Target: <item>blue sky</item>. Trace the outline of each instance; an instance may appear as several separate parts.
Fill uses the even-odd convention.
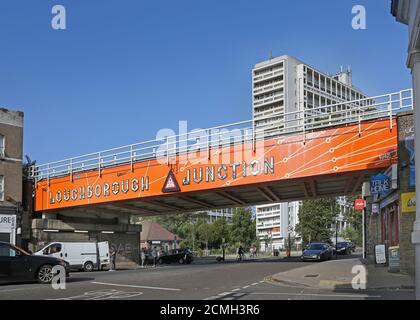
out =
[[[160,128],[177,129],[179,120],[187,120],[190,129],[207,127],[251,118],[251,70],[254,64],[267,59],[270,51],[275,55],[290,54],[323,71],[331,73],[336,72],[340,65],[352,67],[354,84],[372,96],[411,87],[410,75],[405,65],[408,41],[406,27],[396,22],[390,14],[390,1],[366,0],[325,0],[321,1],[305,0],[286,1],[282,0],[146,0],[54,0],[2,0],[0,4],[0,106],[25,112],[24,152],[40,163],[51,161],[154,138]],[[67,11],[67,31],[56,31],[51,28],[51,8],[58,3],[64,5]],[[367,30],[354,31],[351,27],[351,8],[357,4],[365,5],[367,12]]]

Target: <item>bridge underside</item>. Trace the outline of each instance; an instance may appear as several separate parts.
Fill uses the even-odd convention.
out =
[[[141,200],[117,202],[58,210],[57,212],[62,216],[86,218],[116,218],[125,215],[152,216],[203,211],[234,207],[242,207],[317,198],[360,194],[363,182],[368,181],[371,176],[380,172],[382,170],[369,170],[347,174],[326,175],[315,179],[301,179],[266,183],[230,188],[228,192],[224,189],[196,192],[169,197],[157,197],[152,200]]]
[[[322,197],[340,196],[360,193],[363,182],[369,180],[372,175],[382,172],[398,159],[396,120],[384,119],[364,122],[360,125],[350,125],[304,134],[277,137],[269,140],[260,140],[255,147],[252,143],[224,146],[189,154],[187,161],[183,161],[182,155],[176,155],[172,161],[165,162],[164,159],[152,159],[129,164],[102,167],[98,170],[75,172],[38,181],[35,188],[35,212],[59,213],[64,216],[99,217],[112,218],[133,215],[149,216],[200,211],[233,207],[241,207]]]

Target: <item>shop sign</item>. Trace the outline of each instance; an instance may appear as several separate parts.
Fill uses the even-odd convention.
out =
[[[16,224],[16,216],[14,215],[0,215],[0,227],[3,228],[8,228],[10,229],[15,228]]]
[[[363,199],[356,199],[354,205],[355,210],[364,210],[366,207],[366,201]]]
[[[379,174],[377,175],[372,177],[371,180],[371,194],[374,195],[385,195],[391,191],[391,181],[390,177],[384,174]]]
[[[402,209],[402,213],[416,212],[416,193],[414,192],[411,193],[404,193],[401,195]]]
[[[395,202],[399,201],[399,193],[395,192],[387,197],[382,201],[381,201],[380,205],[380,209],[382,209]]]
[[[375,252],[376,264],[385,264],[386,262],[386,250],[385,245],[381,244],[382,245],[376,245],[375,248]]]

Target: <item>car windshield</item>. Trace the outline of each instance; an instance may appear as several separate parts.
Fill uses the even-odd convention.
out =
[[[324,244],[316,243],[312,244],[310,244],[307,249],[310,250],[323,250],[324,246]]]
[[[338,249],[339,248],[343,248],[348,246],[348,243],[346,242],[341,242],[337,244]]]

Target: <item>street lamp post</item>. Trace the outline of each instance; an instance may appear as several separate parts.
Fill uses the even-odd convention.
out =
[[[337,260],[338,256],[338,249],[337,245],[338,241],[338,210],[336,210],[335,215],[335,257]],[[331,211],[332,215],[334,213],[333,211],[334,209],[333,202],[331,202]]]
[[[225,219],[224,210],[222,210],[222,241],[222,257],[223,263],[225,260],[225,229]]]
[[[338,216],[336,213],[336,229],[335,236],[336,234],[335,249],[335,255],[337,260],[338,258]]]
[[[288,238],[287,253],[287,257],[290,257],[291,255],[291,230],[292,226],[291,225],[291,221],[290,208],[288,207]]]

